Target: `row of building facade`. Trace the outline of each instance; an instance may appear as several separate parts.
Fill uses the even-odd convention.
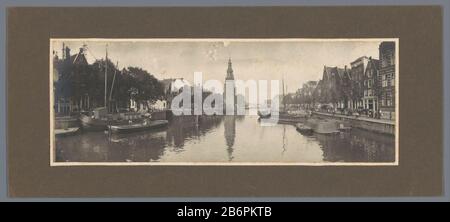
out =
[[[62,53],[58,56],[57,52],[53,50],[53,79],[54,111],[57,116],[64,116],[83,111],[87,111],[97,107],[108,106],[111,112],[118,108],[127,108],[137,111],[149,111],[146,109],[158,110],[167,109],[168,105],[168,101],[164,98],[159,99],[147,107],[143,103],[139,103],[133,99],[123,101],[119,104],[112,95],[112,88],[117,90],[119,84],[118,79],[120,78],[115,78],[115,71],[116,67],[108,59],[109,67],[109,72],[107,72],[107,80],[105,85],[105,69],[104,65],[106,62],[102,59],[90,64],[86,57],[86,46],[81,47],[77,53],[71,54],[71,49],[63,44]],[[166,79],[158,81],[162,87],[164,97],[171,97],[171,90],[172,82],[178,79]],[[94,69],[94,63],[98,64],[98,69]],[[120,71],[116,73],[120,75]]]
[[[379,59],[375,59],[371,57],[363,56],[350,63],[350,67],[345,66],[344,68],[324,66],[322,79],[318,81],[313,93],[314,102],[325,104],[329,104],[336,110],[343,112],[358,112],[363,113],[371,117],[383,119],[395,119],[395,104],[396,106],[395,91],[396,62],[395,55],[395,42],[382,42],[379,46]]]

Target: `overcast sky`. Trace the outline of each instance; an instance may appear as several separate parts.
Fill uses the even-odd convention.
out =
[[[245,80],[251,79],[260,80],[282,79],[283,75],[289,92],[294,92],[305,82],[311,80],[319,80],[322,76],[324,65],[343,67],[358,58],[365,55],[378,59],[378,47],[381,41],[377,40],[333,41],[328,40],[320,41],[291,40],[287,41],[241,41],[237,40],[225,41],[220,40],[196,41],[171,40],[159,41],[129,41],[55,40],[51,44],[60,57],[63,41],[71,50],[71,54],[77,53],[84,42],[89,48],[87,55],[88,62],[92,63],[96,59],[105,58],[105,47],[108,43],[108,58],[114,62],[119,61],[119,68],[131,66],[141,67],[160,79],[181,77],[192,82],[195,71],[202,72],[204,80],[213,79],[224,81],[226,74],[228,58],[231,57],[235,78]]]

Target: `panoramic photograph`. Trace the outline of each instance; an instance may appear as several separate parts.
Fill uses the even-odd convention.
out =
[[[55,39],[50,39],[50,137],[50,162],[51,166],[84,165],[342,165],[398,165],[398,39],[82,39]]]

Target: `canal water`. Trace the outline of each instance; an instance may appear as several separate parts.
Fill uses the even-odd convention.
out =
[[[262,126],[257,116],[202,116],[198,120],[190,115],[183,117],[174,117],[166,128],[150,131],[129,134],[109,135],[104,132],[81,132],[76,135],[64,137],[56,137],[55,142],[55,154],[56,162],[213,162],[256,162],[269,163],[273,162],[306,163],[345,162],[395,162],[395,141],[393,136],[384,135],[353,128],[351,132],[334,135],[325,135],[315,134],[308,136],[300,134],[293,125],[285,124],[278,124],[274,126]]]

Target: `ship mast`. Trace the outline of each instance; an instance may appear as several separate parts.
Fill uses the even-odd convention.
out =
[[[111,106],[112,96],[113,91],[116,75],[116,73],[118,69],[118,62],[117,60],[116,69],[114,69],[114,74],[111,87],[109,97],[110,104]]]
[[[284,79],[284,75],[283,73],[282,82],[282,87],[283,87],[282,91],[283,95],[282,99],[283,105],[283,111],[287,110],[286,109],[285,98],[285,90]]]
[[[107,66],[108,60],[108,53],[107,49],[108,45],[106,45],[106,49],[105,64],[105,74],[104,91],[104,106],[107,107],[107,72],[108,64]]]

